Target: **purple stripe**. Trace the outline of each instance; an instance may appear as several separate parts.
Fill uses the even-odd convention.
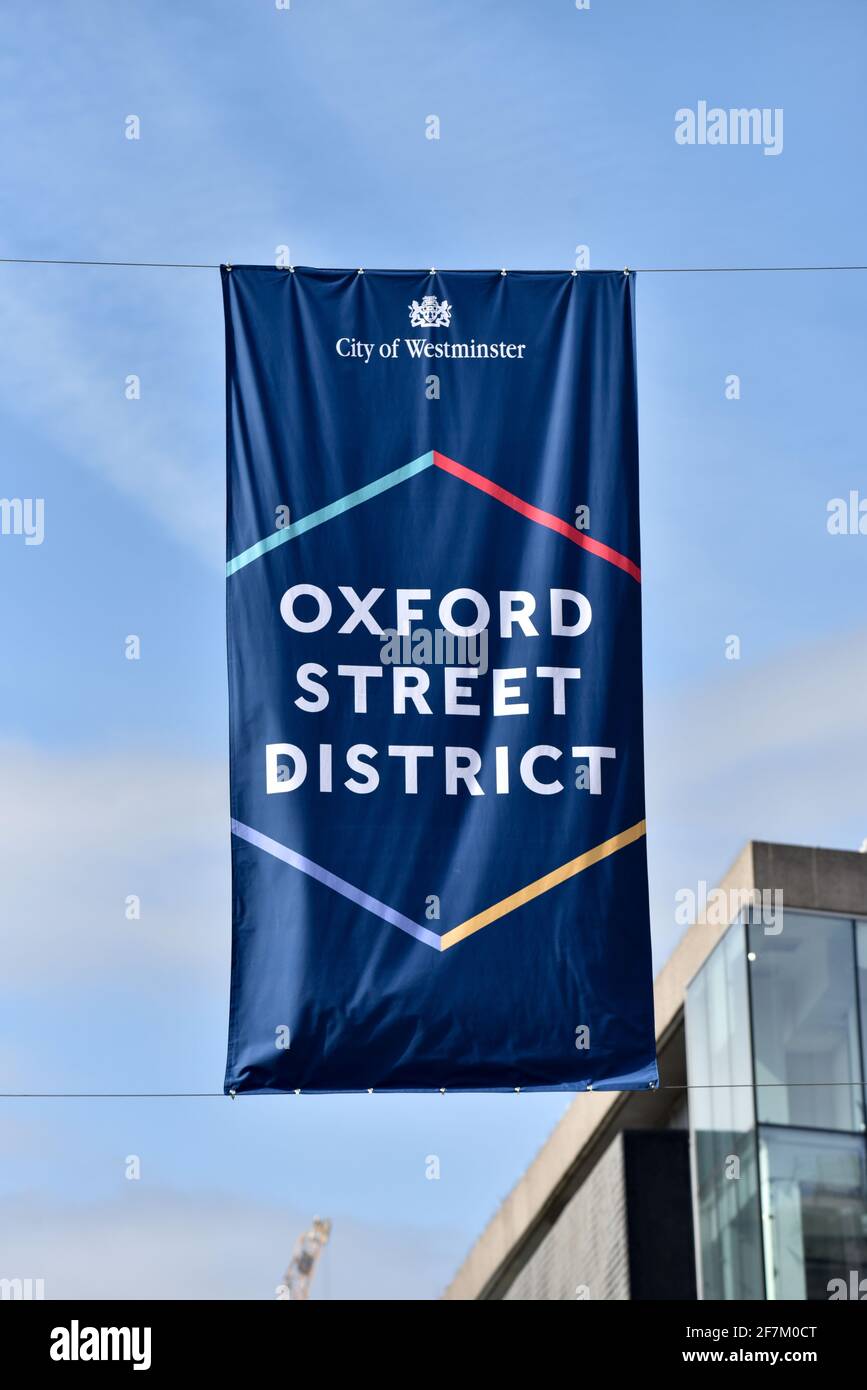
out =
[[[233,819],[231,823],[232,833],[313,878],[349,900],[439,952],[442,948],[439,936],[303,856],[255,830]]]

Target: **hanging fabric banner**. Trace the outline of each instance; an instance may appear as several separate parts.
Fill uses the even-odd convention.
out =
[[[233,951],[226,1089],[240,1092],[638,1089],[656,1086],[644,807],[637,430],[632,275],[622,273],[344,271],[235,266],[222,270],[226,322],[228,439],[227,608],[231,759]]]

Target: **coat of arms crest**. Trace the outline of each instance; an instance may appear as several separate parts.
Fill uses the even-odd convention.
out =
[[[440,302],[434,295],[425,295],[420,302],[413,300],[409,307],[411,326],[428,328],[449,327],[450,323],[452,307],[447,301]]]

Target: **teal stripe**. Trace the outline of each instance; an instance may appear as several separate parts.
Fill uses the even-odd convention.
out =
[[[433,452],[428,452],[422,456],[280,530],[275,531],[229,561],[226,568],[228,577],[269,551],[398,485],[431,466],[433,462]]]

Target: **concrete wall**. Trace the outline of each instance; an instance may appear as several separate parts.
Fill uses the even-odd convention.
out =
[[[567,1204],[556,1223],[503,1295],[505,1300],[536,1301],[592,1300],[625,1301],[630,1299],[623,1136],[618,1135],[584,1183]]]

